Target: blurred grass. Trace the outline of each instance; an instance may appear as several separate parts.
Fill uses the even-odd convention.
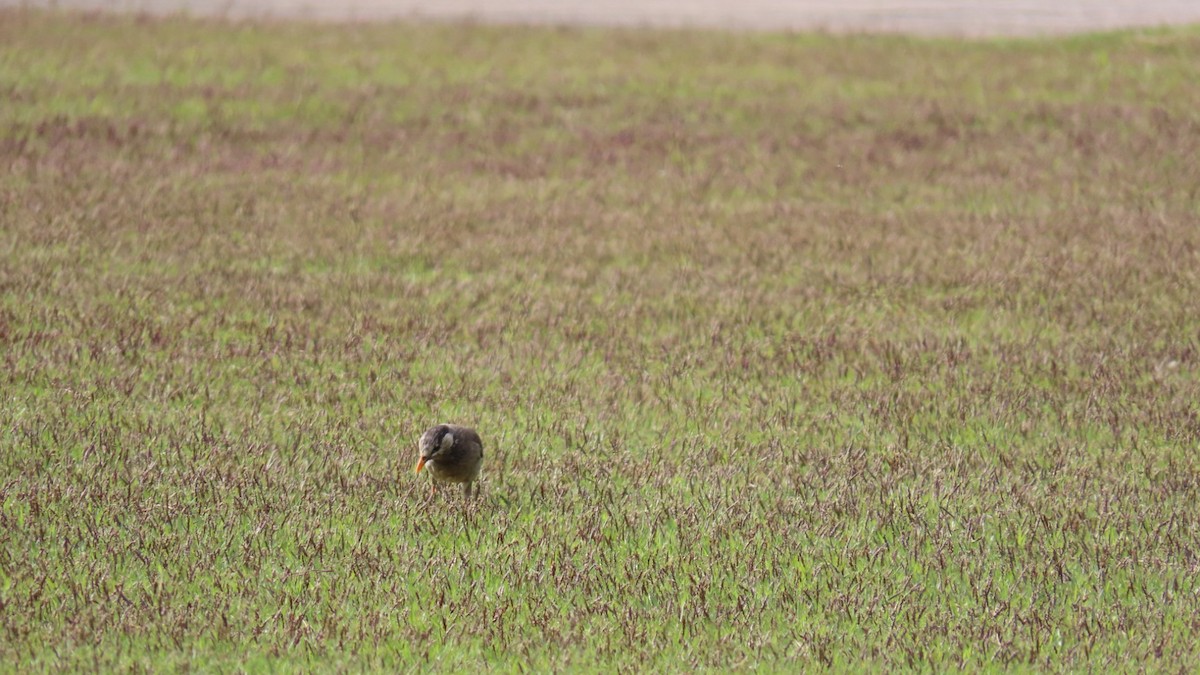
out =
[[[1197,667],[1197,249],[1200,214],[1200,30],[1185,28],[1053,39],[970,42],[884,37],[425,25],[237,24],[2,11],[0,27],[0,341],[6,368],[0,380],[0,654],[24,669],[551,669],[1040,668],[1191,669]],[[450,493],[432,497],[411,472],[417,434],[442,419],[476,424],[488,444],[483,499],[466,505]]]

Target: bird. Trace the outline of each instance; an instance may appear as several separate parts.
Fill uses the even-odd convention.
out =
[[[428,429],[419,440],[419,458],[415,468],[418,474],[427,467],[435,483],[448,482],[463,484],[463,497],[471,498],[473,484],[479,476],[483,460],[483,443],[477,432],[471,428],[455,424],[439,424]]]

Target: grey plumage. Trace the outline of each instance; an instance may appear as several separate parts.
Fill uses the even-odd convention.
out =
[[[475,430],[464,426],[452,424],[440,424],[429,429],[422,436],[419,442],[419,458],[416,470],[418,474],[424,467],[428,468],[435,482],[450,482],[463,484],[464,495],[470,498],[474,481],[478,478],[481,469],[483,457],[483,442]]]

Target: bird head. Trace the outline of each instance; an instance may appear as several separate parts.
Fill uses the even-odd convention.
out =
[[[419,442],[419,458],[415,471],[419,474],[427,462],[433,461],[441,453],[450,449],[455,441],[453,433],[447,425],[443,424],[430,429],[423,434]]]

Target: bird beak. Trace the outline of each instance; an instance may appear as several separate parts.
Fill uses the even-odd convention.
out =
[[[415,469],[416,473],[420,473],[428,460],[424,457],[421,457],[416,465]]]

